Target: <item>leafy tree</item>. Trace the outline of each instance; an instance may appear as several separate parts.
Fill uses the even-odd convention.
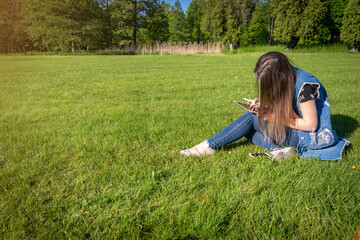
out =
[[[240,41],[241,28],[238,16],[236,14],[236,6],[234,2],[235,1],[227,0],[229,1],[225,1],[225,19],[226,23],[225,28],[225,33],[223,38],[222,39],[222,43],[226,44],[230,44],[231,49],[233,45],[237,45],[241,42]]]
[[[276,5],[270,0],[266,1],[264,2],[266,2],[265,4],[264,11],[266,11],[266,15],[268,19],[268,44],[271,45],[273,40],[274,22],[276,18],[275,13]]]
[[[311,45],[316,44],[322,44],[335,43],[340,40],[340,30],[343,14],[347,4],[347,0],[327,0],[326,9],[327,7],[326,13],[316,28],[314,28],[311,34],[305,38],[301,39],[303,43]]]
[[[226,11],[224,1],[218,1],[212,10],[211,15],[212,20],[210,21],[210,25],[208,29],[212,34],[212,39],[217,42],[217,41],[221,41],[224,36],[226,32],[226,15],[225,17]]]
[[[61,0],[63,1],[51,0],[46,1],[38,0],[24,0],[24,21],[27,26],[26,30],[33,41],[40,47],[45,47],[47,51],[56,50],[60,49],[62,51],[68,50],[70,46],[72,51],[74,54],[76,48],[81,49],[89,49],[92,44],[95,48],[99,47],[99,41],[95,41],[101,36],[102,11],[97,1],[93,0]]]
[[[148,0],[145,4],[145,13],[143,23],[143,34],[144,38],[143,42],[149,43],[155,41],[163,42],[168,41],[169,37],[169,25],[168,23],[169,5],[163,2],[160,5],[159,0]]]
[[[135,50],[139,40],[137,35],[140,31],[140,35],[144,35],[144,38],[148,37],[146,32],[147,31],[143,29],[148,27],[154,30],[152,27],[158,25],[160,21],[153,21],[152,24],[150,19],[146,18],[146,13],[150,14],[154,14],[158,10],[158,1],[154,0],[115,0],[111,5],[112,14],[111,15],[112,29],[113,39],[113,43],[122,46],[131,44],[132,48]]]
[[[60,21],[56,15],[57,10],[53,10],[55,6],[51,2],[31,0],[24,0],[24,21],[27,26],[27,32],[35,45],[41,49],[43,46],[47,51],[51,51],[51,44],[55,45],[56,38],[61,41],[58,37],[60,30],[58,30]]]
[[[342,41],[351,45],[352,47],[351,51],[358,52],[360,45],[360,0],[349,0],[349,2],[344,14],[341,30],[341,34],[340,36]]]
[[[305,38],[310,37],[314,33],[314,29],[316,29],[324,18],[328,7],[328,1],[324,0],[309,0],[309,1],[302,14],[301,15],[302,17],[300,26],[298,34],[299,37]]]
[[[255,0],[222,0],[218,1],[214,0],[208,0],[206,3],[206,10],[202,22],[202,27],[209,36],[212,41],[220,41],[225,44],[232,44],[237,45],[241,44],[246,45],[248,44],[247,29],[249,25],[251,19],[251,15],[255,8]]]
[[[235,0],[235,10],[234,10],[237,21],[240,28],[241,33],[240,42],[243,45],[247,45],[250,43],[249,38],[249,34],[248,29],[250,22],[252,18],[252,15],[255,10],[256,2],[258,1],[254,0]]]
[[[186,22],[187,28],[190,34],[189,41],[194,42],[198,42],[198,43],[202,42],[206,42],[207,40],[205,33],[202,31],[201,26],[201,20],[204,14],[205,10],[205,0],[193,0],[190,4],[187,11],[186,16]]]
[[[263,44],[268,42],[270,37],[269,35],[269,31],[271,31],[271,22],[269,8],[269,3],[267,2],[258,2],[256,6],[256,10],[252,13],[252,18],[248,27],[248,35],[249,39],[248,41],[252,44]]]
[[[328,22],[327,20],[328,25],[327,25],[331,35],[331,41],[332,43],[337,42],[340,40],[340,30],[345,10],[347,6],[348,0],[329,0],[329,6],[330,4],[328,15],[329,15]]]
[[[300,38],[308,38],[313,34],[315,30],[320,24],[326,13],[327,9],[327,1],[319,0],[310,0],[306,1],[298,0],[274,0],[274,2],[277,6],[275,12],[276,18],[275,23],[274,36],[276,40],[286,43],[286,49],[294,48],[297,44]]]
[[[103,14],[104,24],[102,24],[102,31],[104,43],[107,48],[111,48],[113,36],[112,35],[112,28],[111,9],[111,3],[114,1],[112,0],[99,0],[100,7],[103,9]]]
[[[123,46],[121,45],[130,45],[131,43],[131,33],[132,35],[131,21],[130,17],[131,15],[128,4],[129,4],[129,2],[125,0],[116,0],[110,4],[111,14],[111,21],[112,40],[112,44]]]
[[[213,20],[213,16],[212,12],[214,8],[217,1],[215,0],[207,0],[205,3],[205,10],[201,20],[200,27],[201,31],[204,32],[205,36],[209,39],[210,42],[214,42],[213,34],[212,31],[215,30],[211,27]]]
[[[212,23],[212,11],[215,6],[216,2],[216,0],[206,0],[205,3],[204,12],[200,22],[200,29],[204,34],[208,40],[212,42],[214,41],[211,33],[213,29],[210,27]]]
[[[184,41],[187,39],[187,35],[184,31],[185,27],[185,15],[180,4],[178,0],[177,0],[172,8],[171,8],[169,16],[169,31],[170,35],[169,40],[173,42],[179,42]]]
[[[209,37],[211,41],[217,42],[221,42],[225,44],[233,43],[237,44],[239,40],[238,41],[239,31],[239,23],[234,15],[235,8],[233,0],[223,0],[217,1],[211,0],[206,3],[206,10],[203,19],[201,23],[202,28],[206,33]]]
[[[22,2],[19,0],[0,0],[0,51],[4,53],[22,51],[26,52],[26,48],[29,47],[29,40],[22,22],[22,14],[21,16]]]
[[[131,5],[130,20],[131,18],[132,36],[131,38],[132,42],[132,46],[134,50],[136,47],[137,42],[136,41],[138,26],[138,14],[140,10],[138,10],[138,1],[136,0],[130,0]]]

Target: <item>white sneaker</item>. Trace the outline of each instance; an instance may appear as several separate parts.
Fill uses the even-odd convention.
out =
[[[272,158],[273,160],[278,162],[291,157],[295,155],[296,153],[296,152],[295,148],[291,147],[289,147],[282,149],[273,151],[270,153],[274,156]]]
[[[215,150],[209,147],[209,143],[208,144],[207,140],[206,140],[201,143],[189,149],[181,150],[180,152],[181,154],[187,156],[191,156],[189,155],[200,157],[198,156],[203,156],[212,154],[216,151]]]

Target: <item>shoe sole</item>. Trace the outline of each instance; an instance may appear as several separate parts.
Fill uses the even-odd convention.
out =
[[[288,151],[284,151],[283,154],[283,158],[286,159],[296,155],[297,152],[296,152],[295,148],[291,147],[286,150]]]
[[[286,159],[296,155],[296,151],[295,148],[291,147],[290,147],[286,149],[283,149],[286,151],[281,151],[275,155],[273,156],[273,160],[277,162],[279,162]]]

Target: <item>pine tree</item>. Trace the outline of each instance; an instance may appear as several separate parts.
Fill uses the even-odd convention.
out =
[[[214,29],[210,26],[212,26],[213,18],[212,12],[214,8],[217,1],[215,0],[208,0],[206,1],[205,2],[204,13],[201,19],[200,26],[201,31],[203,32],[206,38],[207,39],[211,42],[214,42],[214,40],[212,32]]]
[[[22,22],[23,18],[21,12],[22,8],[22,4],[21,0],[0,0],[0,52],[4,53],[21,51],[26,52],[27,48],[30,47],[30,42],[27,35],[25,31],[25,27]]]
[[[286,49],[290,49],[295,47],[300,39],[309,37],[313,34],[315,30],[320,24],[322,20],[325,16],[327,9],[327,1],[323,0],[310,0],[306,1],[298,0],[274,0],[274,4],[277,5],[275,12],[276,18],[275,23],[274,36],[276,40],[286,43]]]
[[[309,0],[307,5],[305,6],[304,10],[301,15],[301,19],[300,26],[298,33],[299,38],[307,38],[312,36],[316,28],[320,25],[321,21],[325,18],[328,7],[328,1],[326,0]]]
[[[112,22],[111,13],[112,15],[111,8],[111,3],[114,1],[112,0],[98,0],[100,4],[100,6],[103,10],[103,19],[102,30],[104,45],[105,46],[109,49],[111,48],[113,36],[112,35]]]
[[[169,16],[169,33],[170,35],[169,40],[173,42],[181,42],[186,40],[187,39],[186,32],[184,32],[185,26],[185,15],[180,4],[178,0],[177,0],[172,8],[171,8]]]
[[[247,40],[252,44],[264,44],[268,42],[269,38],[268,26],[269,22],[269,10],[268,12],[269,4],[266,2],[259,2],[256,6],[256,10],[253,12],[251,20],[249,26],[247,30],[249,39]]]
[[[338,42],[340,39],[340,30],[343,18],[344,13],[347,6],[348,0],[330,0],[329,3],[330,4],[329,11],[329,20],[327,21],[328,25],[329,33],[330,31],[331,36],[330,38],[332,43]]]
[[[24,4],[24,21],[27,26],[26,30],[34,43],[40,47],[44,47],[47,51],[56,50],[66,51],[70,48],[73,53],[74,53],[76,49],[90,49],[90,46],[99,47],[100,41],[99,36],[102,36],[101,32],[103,20],[102,17],[102,10],[96,0],[70,0],[64,1],[50,0],[46,1],[38,0],[23,0]]]
[[[201,20],[204,14],[205,10],[205,0],[193,0],[190,4],[187,11],[186,16],[186,28],[189,32],[189,38],[188,40],[192,42],[198,42],[198,43],[202,42],[206,42],[207,40],[205,33],[202,31],[201,26]]]
[[[221,42],[224,44],[230,44],[230,49],[232,49],[233,45],[237,46],[240,42],[240,33],[241,35],[240,25],[238,20],[236,17],[236,9],[233,1],[229,0],[228,0],[226,1],[225,2],[225,19],[226,23],[225,27],[226,31],[223,38]]]
[[[224,1],[218,1],[212,10],[212,19],[210,27],[210,30],[212,33],[213,40],[216,42],[222,41],[223,38],[226,32],[226,12],[225,5]]]
[[[169,26],[167,18],[169,13],[168,14],[168,9],[169,5],[163,2],[160,5],[159,0],[148,0],[145,5],[145,14],[143,22],[143,28],[142,32],[143,38],[142,42],[150,43],[154,41],[163,42],[168,41],[169,37]]]
[[[232,29],[236,27],[238,22],[234,19],[233,10],[234,5],[232,0],[221,0],[219,1],[208,1],[206,5],[206,10],[202,24],[202,28],[209,36],[211,41],[216,42],[221,42],[225,44],[229,43],[234,42]]]
[[[351,45],[352,47],[351,51],[356,52],[360,51],[359,50],[360,44],[360,0],[349,0],[349,2],[344,14],[342,24],[340,37],[342,41]]]
[[[225,44],[236,45],[242,44],[243,45],[247,45],[247,29],[249,25],[251,19],[251,15],[255,9],[255,0],[208,0],[206,3],[206,10],[202,22],[202,27],[209,36],[212,41],[219,41]]]

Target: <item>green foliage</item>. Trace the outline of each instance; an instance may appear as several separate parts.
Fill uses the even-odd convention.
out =
[[[2,34],[0,36],[0,52],[39,51],[57,51],[66,52],[80,50],[95,50],[131,47],[135,53],[137,44],[145,44],[150,45],[156,42],[192,42],[219,43],[240,47],[256,44],[274,44],[283,43],[287,44],[287,48],[294,48],[298,43],[304,45],[315,45],[331,43],[336,43],[340,41],[340,29],[347,4],[347,0],[268,0],[261,1],[253,0],[192,0],[185,14],[178,0],[173,6],[160,0],[51,0],[47,1],[33,0],[0,0],[0,26]],[[346,24],[353,26],[344,30],[343,38],[348,44],[357,45],[345,37],[355,33],[360,27],[357,21],[347,20]],[[352,33],[345,33],[345,30],[354,29]],[[347,15],[347,19],[355,19]]]
[[[226,10],[224,1],[218,1],[213,8],[210,16],[209,16],[211,19],[210,24],[207,28],[207,30],[212,33],[211,34],[213,41],[217,42],[221,41],[226,33],[226,14],[225,10]]]
[[[85,49],[93,46],[97,48],[99,47],[99,36],[101,36],[101,28],[102,12],[98,4],[95,0],[88,1],[84,0],[77,1],[77,0],[58,1],[52,0],[48,1],[30,0],[24,0],[24,21],[27,26],[26,30],[35,45],[45,48],[47,51],[56,50],[67,51],[71,46],[74,53],[75,47]]]
[[[252,44],[264,44],[268,42],[269,38],[269,31],[268,27],[270,19],[270,4],[267,2],[262,2],[260,1],[256,6],[256,10],[253,12],[251,21],[250,22],[247,30],[248,34],[248,41]]]
[[[142,27],[145,31],[143,39],[138,42],[143,43],[148,43],[156,41],[160,42],[164,42],[168,41],[169,37],[169,24],[167,18],[167,13],[169,10],[167,9],[168,5],[163,2],[160,5],[158,0],[153,0],[145,3],[145,14]]]
[[[225,7],[224,11],[225,15],[225,19],[226,23],[225,24],[225,28],[226,30],[221,42],[225,44],[233,44],[237,45],[240,41],[241,28],[238,19],[236,18],[235,7],[234,3],[232,1],[228,1],[226,2],[225,3]]]
[[[287,44],[287,48],[294,48],[297,44],[300,38],[308,38],[312,36],[316,28],[319,26],[327,11],[327,2],[322,0],[313,0],[305,1],[295,0],[277,1],[277,0],[273,2],[278,5],[275,11],[276,18],[275,23],[274,37],[276,40]]]
[[[340,28],[342,23],[344,12],[347,6],[348,0],[330,0],[330,21],[327,21],[327,25],[331,35],[331,38],[332,42],[339,42],[340,40]]]
[[[344,14],[344,18],[342,23],[341,34],[340,36],[343,42],[350,44],[353,48],[353,51],[357,51],[360,47],[360,1],[358,0],[349,0],[349,2]]]
[[[342,21],[343,16],[348,2],[348,0],[331,0],[329,1],[330,7],[330,16],[332,21],[334,25],[333,27],[336,28],[340,28]]]
[[[148,56],[20,56],[0,57],[0,239],[306,239],[351,239],[360,223],[360,182],[359,147],[360,141],[358,87],[360,79],[360,59],[358,54],[342,53],[288,53],[289,58],[299,67],[314,74],[326,87],[331,103],[333,125],[339,136],[347,138],[352,144],[346,150],[342,161],[332,162],[294,157],[281,163],[275,163],[268,159],[251,159],[249,153],[264,151],[243,139],[218,150],[214,155],[200,158],[180,156],[179,150],[192,146],[218,132],[244,112],[231,101],[255,96],[253,68],[257,60],[266,49],[258,52],[238,55]]]
[[[144,43],[148,44],[155,41],[162,42],[169,40],[169,23],[168,18],[170,6],[162,1],[161,5],[159,0],[139,0],[135,1],[131,0],[116,0],[110,3],[110,7],[111,16],[110,18],[112,34],[112,43],[119,46],[124,46],[140,44]]]
[[[233,43],[236,47],[242,44],[246,45],[247,37],[247,29],[252,13],[254,9],[255,5],[253,1],[245,0],[223,0],[221,1],[207,1],[205,14],[201,25],[204,30],[209,36],[212,41],[217,41],[226,44]]]
[[[311,36],[316,28],[317,28],[322,20],[325,16],[328,6],[328,5],[327,1],[317,0],[310,0],[307,6],[305,7],[303,12],[301,16],[302,18],[299,31],[297,34],[298,37],[303,38],[307,38]]]
[[[316,22],[316,27],[309,24],[307,32],[311,34],[304,36],[300,37],[299,44],[304,45],[310,45],[327,44],[332,43],[332,44],[336,43],[340,41],[340,26],[342,19],[344,11],[347,5],[347,0],[331,0],[323,2],[326,7],[326,11],[325,16],[323,16],[321,20],[317,20],[321,22]],[[311,15],[319,16],[320,14],[316,12],[317,6],[313,6],[308,13],[310,17],[310,21],[306,22],[313,22],[314,20]],[[305,20],[309,17],[304,17]]]
[[[185,32],[184,30],[186,26],[185,23],[185,15],[180,4],[178,0],[177,0],[174,5],[171,9],[169,15],[169,31],[170,35],[169,40],[172,42],[180,42],[184,41],[188,38],[186,30]]]
[[[190,4],[187,10],[186,15],[186,29],[190,32],[190,36],[188,40],[192,42],[207,42],[207,38],[204,32],[202,31],[201,26],[201,21],[205,12],[205,0],[193,0]]]
[[[22,2],[19,0],[0,0],[0,32],[1,30],[0,39],[0,53],[13,52],[24,51],[32,45],[28,42],[28,37],[25,31],[25,27],[22,22],[23,18],[21,14]]]
[[[134,24],[138,22],[134,21],[134,17],[135,15],[137,20],[138,16],[138,10],[134,9],[134,5],[131,0],[114,0],[109,6],[111,10],[111,23],[112,35],[113,39],[112,40],[113,44],[122,46],[131,45],[132,43],[132,37]],[[136,28],[138,31],[138,27],[136,24]],[[135,3],[138,4],[138,2]]]

